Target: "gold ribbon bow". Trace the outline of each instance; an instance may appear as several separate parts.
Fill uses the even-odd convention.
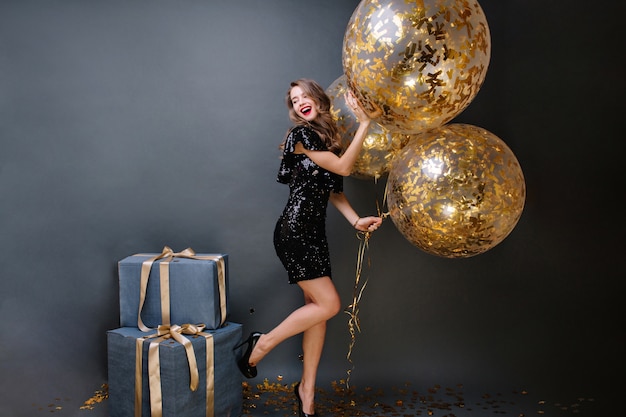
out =
[[[205,327],[203,324],[195,325],[189,324],[185,324],[181,326],[177,325],[159,325],[155,336],[161,338],[161,340],[156,340],[150,343],[148,360],[149,366],[149,376],[158,375],[160,367],[158,353],[158,346],[161,341],[172,338],[184,346],[187,356],[190,373],[190,391],[196,391],[199,383],[199,377],[196,359],[192,344],[190,340],[183,336],[183,334],[192,335],[199,335]],[[152,397],[152,383],[151,385],[151,399]],[[160,385],[160,377],[159,379],[159,387]]]
[[[214,416],[214,347],[212,334],[203,332],[205,325],[182,324],[184,325],[161,325],[157,327],[157,332],[149,336],[137,339],[136,346],[135,389],[135,417],[141,417],[142,407],[142,375],[143,353],[143,342],[147,339],[156,339],[151,341],[148,350],[148,371],[151,417],[162,417],[162,396],[160,372],[159,344],[163,341],[171,338],[184,346],[186,353],[190,374],[190,391],[196,391],[199,385],[199,373],[196,358],[191,341],[182,335],[204,336],[206,340],[206,417]]]
[[[159,264],[160,274],[161,304],[162,320],[163,325],[170,325],[170,303],[169,280],[169,262],[174,258],[183,258],[199,260],[211,260],[216,262],[218,275],[218,285],[220,300],[220,308],[221,318],[220,324],[224,323],[227,315],[226,296],[226,289],[225,264],[224,257],[220,255],[197,255],[193,249],[187,248],[180,252],[174,252],[170,247],[164,246],[162,253],[148,259],[142,263],[140,283],[140,296],[138,316],[138,328],[145,332],[152,330],[144,324],[141,318],[141,313],[145,301],[149,276],[153,263],[161,259],[165,260]]]

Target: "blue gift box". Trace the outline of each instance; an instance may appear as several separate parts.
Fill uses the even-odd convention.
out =
[[[135,410],[141,407],[141,417],[151,417],[149,361],[149,349],[151,343],[158,343],[158,351],[162,417],[229,417],[240,416],[242,411],[242,378],[237,366],[234,348],[242,339],[242,324],[227,322],[222,328],[215,330],[204,330],[201,334],[194,336],[183,335],[191,342],[196,359],[199,381],[198,388],[194,392],[190,388],[191,373],[185,347],[172,339],[161,341],[155,338],[145,338],[155,334],[157,331],[143,332],[136,328],[126,327],[107,331],[108,357],[109,413],[111,417],[135,417]],[[208,362],[213,364],[213,368],[207,368],[207,334],[211,338],[210,342],[214,353]],[[138,355],[141,355],[140,384],[136,384],[137,378],[136,367]],[[141,353],[137,352],[137,343],[140,339]],[[141,387],[136,401],[137,387]],[[214,388],[207,392],[207,386]]]
[[[227,320],[228,306],[228,256],[224,254],[196,254],[192,252],[194,258],[176,256],[153,260],[159,254],[139,254],[127,257],[118,263],[119,281],[120,327],[141,327],[138,323],[138,318],[142,291],[146,291],[141,310],[141,320],[148,328],[155,328],[161,324],[202,323],[209,329],[217,329]],[[142,289],[142,265],[147,262],[151,262],[149,276]],[[163,283],[163,275],[169,278]],[[167,274],[162,273],[165,266]]]

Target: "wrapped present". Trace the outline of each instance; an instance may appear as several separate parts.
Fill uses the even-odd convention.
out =
[[[107,331],[108,357],[109,413],[111,417],[231,417],[240,416],[242,411],[242,378],[237,366],[234,348],[242,339],[242,324],[228,322],[217,330],[206,330],[197,325],[163,326],[150,332],[143,332],[136,328],[126,327]]]
[[[120,327],[137,327],[144,331],[154,328],[161,324],[182,323],[203,323],[209,330],[218,328],[227,320],[228,306],[228,267],[226,254],[197,254],[189,248],[177,254],[166,246],[161,254],[139,254],[127,257],[118,263],[119,281]]]

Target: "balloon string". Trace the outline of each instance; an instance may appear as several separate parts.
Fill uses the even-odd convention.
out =
[[[376,203],[378,215],[384,219],[390,215],[390,212],[381,213],[381,209],[379,204],[378,197],[376,197]],[[385,185],[385,190],[383,194],[383,198],[382,203],[383,206],[387,206],[387,202],[388,188],[389,184],[388,181]]]
[[[369,247],[369,240],[371,236],[371,232],[357,232],[357,237],[359,240],[359,245],[357,255],[355,283],[353,289],[352,303],[343,311],[349,315],[348,326],[350,337],[350,341],[347,355],[347,359],[351,366],[347,371],[346,387],[350,390],[350,379],[355,366],[352,360],[352,354],[356,341],[356,333],[361,331],[359,315],[359,305],[364,291],[370,278],[366,278],[361,285],[361,279],[364,259]],[[382,213],[377,194],[375,199],[378,216],[384,219],[389,216],[389,213]],[[367,260],[368,269],[371,266],[371,260],[368,255]],[[384,206],[386,203],[386,192],[383,201]]]
[[[351,357],[356,341],[356,332],[361,332],[359,316],[359,304],[364,290],[368,282],[367,278],[361,285],[361,278],[363,262],[371,234],[370,232],[358,232],[357,237],[360,241],[357,255],[356,272],[355,285],[354,283],[352,302],[343,312],[349,315],[348,326],[350,337],[350,341],[347,355],[347,359],[352,368],[347,371],[346,387],[350,389],[350,377],[355,367]],[[368,267],[371,263],[368,256]]]

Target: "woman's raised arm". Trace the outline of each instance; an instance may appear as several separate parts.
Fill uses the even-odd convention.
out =
[[[373,113],[367,113],[362,107],[358,101],[350,91],[345,96],[346,101],[353,111],[359,122],[359,126],[352,141],[342,155],[338,156],[329,151],[314,151],[305,149],[300,142],[297,144],[295,149],[296,153],[303,153],[319,166],[327,170],[342,176],[349,176],[356,161],[359,155],[370,124],[373,118],[378,117],[381,113],[379,108]]]

